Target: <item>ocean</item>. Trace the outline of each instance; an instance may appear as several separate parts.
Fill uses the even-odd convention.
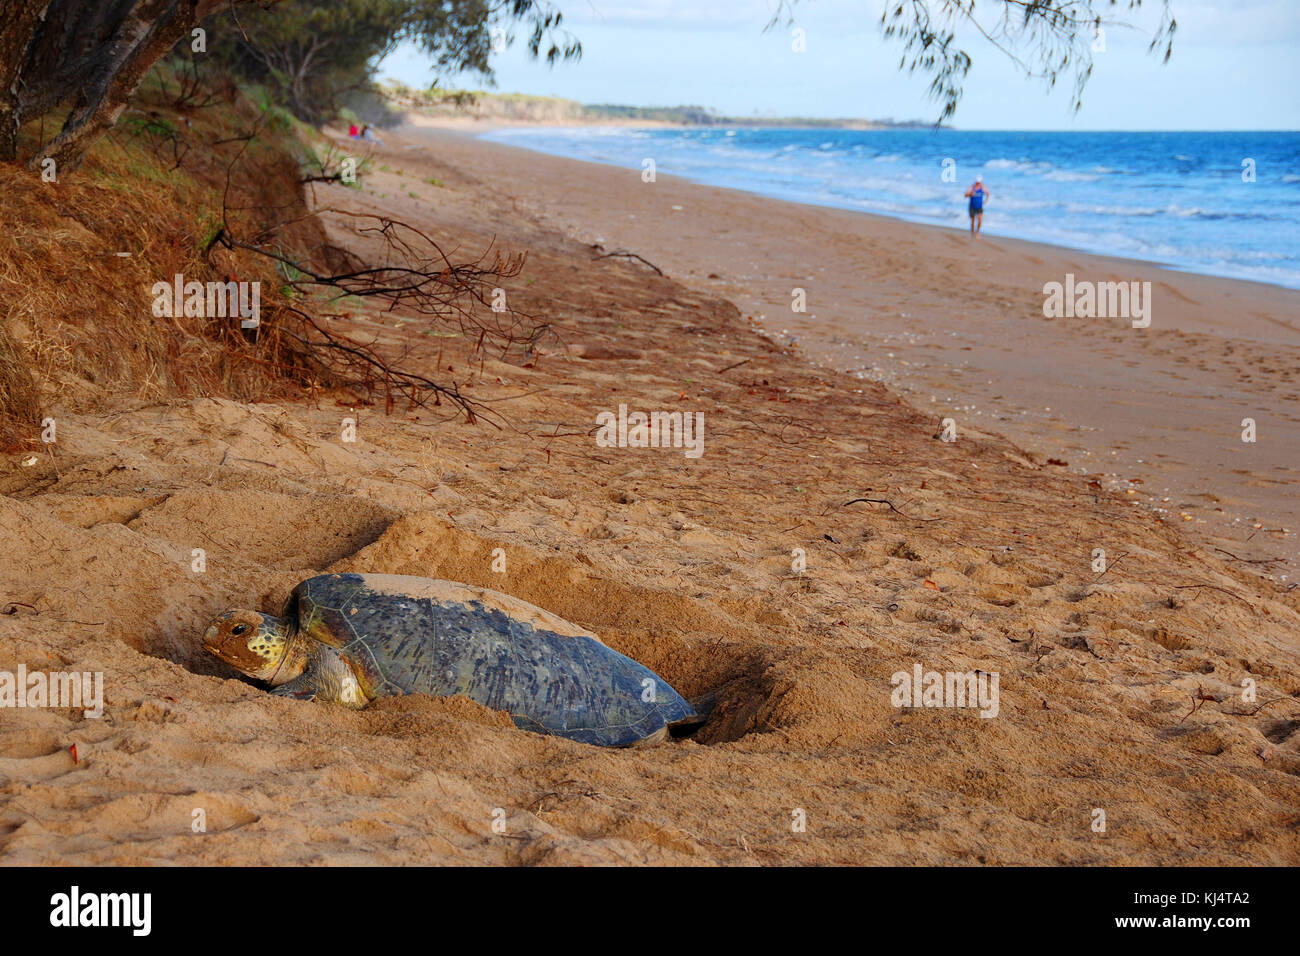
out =
[[[1300,288],[1300,132],[1004,132],[944,130],[874,130],[723,127],[667,128],[582,127],[578,128],[508,128],[485,134],[483,139],[563,156],[623,166],[639,176],[646,158],[654,158],[656,172],[783,199],[863,211],[909,221],[968,229],[964,191],[980,173],[989,192],[982,229],[988,234],[1039,241],[1093,252],[1154,261],[1176,269]]]

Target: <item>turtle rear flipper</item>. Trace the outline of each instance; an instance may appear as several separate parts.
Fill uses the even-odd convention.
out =
[[[642,738],[629,745],[635,748],[662,743],[669,735],[669,727],[666,725],[648,736]]]
[[[668,728],[662,715],[656,711],[647,711],[638,721],[617,726],[598,725],[577,727],[547,726],[525,715],[511,713],[511,718],[516,727],[524,730],[561,737],[582,743],[611,747],[635,747],[664,741],[668,735]]]
[[[703,723],[709,718],[717,703],[718,697],[718,691],[711,691],[692,698],[688,698],[688,702],[699,718],[698,723]]]
[[[688,736],[700,728],[709,718],[717,703],[718,692],[710,692],[688,699],[688,703],[694,712],[694,716],[688,716],[668,724],[667,730],[674,737],[681,737]]]

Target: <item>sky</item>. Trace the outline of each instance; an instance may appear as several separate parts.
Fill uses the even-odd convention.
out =
[[[582,61],[550,67],[527,56],[524,29],[514,43],[493,57],[497,91],[557,96],[584,102],[645,106],[700,105],[731,116],[791,116],[935,121],[942,108],[927,96],[928,77],[899,70],[900,44],[882,39],[878,24],[883,0],[796,0],[792,23],[766,31],[776,0],[556,0],[567,27],[583,43]],[[958,33],[974,61],[952,126],[967,129],[1084,130],[1294,130],[1300,127],[1300,0],[1171,0],[1177,26],[1172,60],[1164,65],[1145,49],[1159,16],[1159,0],[1148,0],[1134,13],[1120,0],[1118,17],[1133,27],[1107,29],[1079,113],[1071,111],[1072,80],[1064,79],[1050,92],[1040,79],[1026,78],[1012,61],[972,30]],[[434,79],[427,56],[405,45],[382,62],[379,74],[422,89]],[[441,78],[443,87],[484,88],[484,79],[474,74]],[[989,22],[1002,4],[996,0],[977,0],[976,10]],[[803,29],[805,51],[796,53],[794,28]]]

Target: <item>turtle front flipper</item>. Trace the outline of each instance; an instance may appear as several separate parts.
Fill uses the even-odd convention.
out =
[[[340,704],[357,709],[364,708],[369,702],[370,698],[347,660],[336,647],[311,639],[306,650],[308,662],[301,675],[273,689],[271,693],[302,700],[316,700]]]
[[[315,677],[310,670],[298,677],[285,683],[273,688],[270,692],[274,695],[307,701],[315,701],[318,696],[318,689]]]

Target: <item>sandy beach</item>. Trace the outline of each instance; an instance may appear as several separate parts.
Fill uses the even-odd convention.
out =
[[[1067,461],[1067,471],[1090,473],[1171,521],[1184,521],[1198,538],[1251,561],[1283,557],[1272,570],[1292,581],[1300,543],[1300,293],[1274,286],[1175,272],[1155,265],[986,235],[973,243],[964,231],[917,225],[860,213],[773,200],[660,175],[654,184],[640,183],[639,171],[580,162],[585,189],[569,189],[574,161],[441,135],[442,119],[428,131],[440,155],[469,165],[489,160],[529,201],[519,208],[605,250],[633,250],[684,282],[722,294],[784,343],[795,342],[814,362],[886,383],[923,412],[1006,434],[1040,460]],[[1136,329],[1122,318],[1044,318],[1044,282],[1064,282],[1067,274],[1094,282],[1144,280],[1152,282],[1151,328]],[[1257,423],[1257,442],[1243,443],[1241,421],[1249,416]],[[806,312],[792,311],[792,289],[805,290]]]
[[[361,189],[312,187],[332,243],[365,255],[379,248],[355,213],[400,215],[462,253],[528,253],[524,271],[504,287],[512,306],[552,325],[534,349],[478,358],[472,337],[431,331],[402,313],[360,314],[349,329],[450,378],[505,419],[469,425],[451,409],[368,406],[343,393],[284,405],[204,399],[59,412],[59,446],[29,467],[17,455],[0,459],[0,669],[102,671],[104,716],[57,709],[0,711],[0,862],[15,864],[1295,864],[1300,862],[1300,591],[1291,588],[1296,550],[1300,293],[1034,245],[805,206],[483,143],[460,132],[413,124],[385,136]],[[228,606],[276,610],[297,581],[328,569],[413,574],[488,586],[545,607],[654,669],[686,695],[717,694],[716,710],[697,734],[648,748],[612,751],[516,730],[505,716],[463,699],[387,698],[361,712],[271,697],[201,651],[202,627]],[[1042,284],[1066,275],[1152,281],[1152,324],[1043,318]],[[703,453],[597,445],[597,415],[620,408],[703,413]],[[894,675],[922,671],[998,674],[997,710],[894,706]],[[1259,441],[1240,442],[1244,417],[1256,419]],[[794,287],[807,290],[807,313],[790,311]],[[356,442],[341,439],[342,419],[356,419]]]

